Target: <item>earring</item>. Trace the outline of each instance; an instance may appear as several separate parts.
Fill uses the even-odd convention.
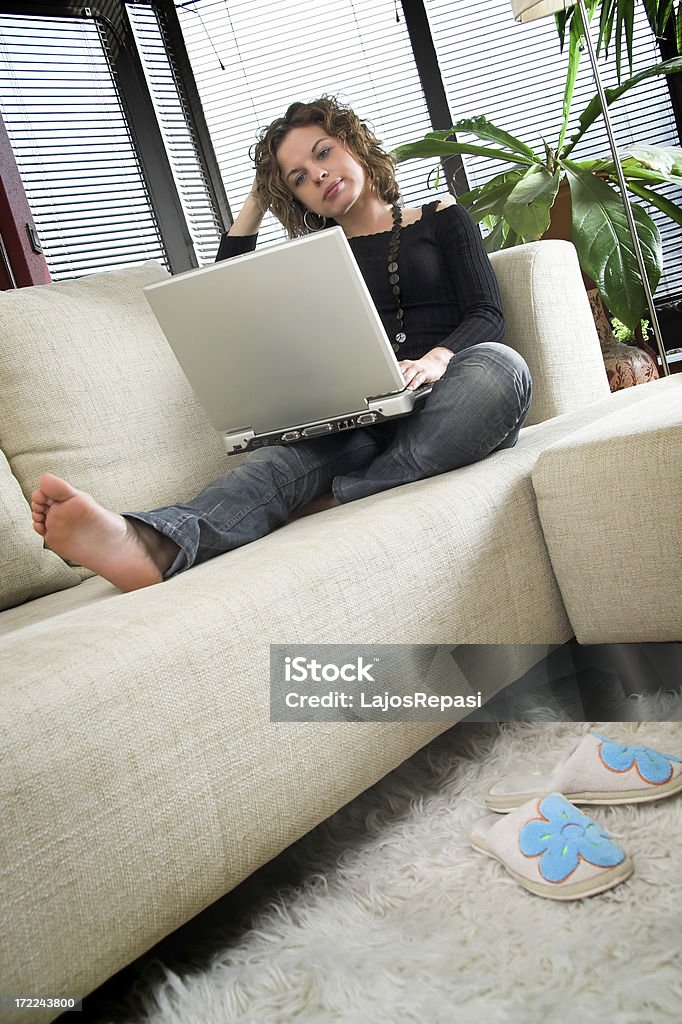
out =
[[[308,222],[307,218],[311,211],[307,209],[304,214],[303,220],[304,224],[310,233],[315,231],[320,230],[325,227],[327,219],[324,215],[320,217],[321,223],[312,226]],[[315,215],[316,217],[319,215]]]

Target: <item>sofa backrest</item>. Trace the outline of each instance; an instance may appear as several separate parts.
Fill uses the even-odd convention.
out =
[[[143,287],[168,275],[158,263],[149,263],[79,279],[0,293],[0,448],[7,458],[0,463],[0,509],[4,510],[4,532],[0,537],[0,608],[78,583],[83,575],[46,550],[31,527],[28,500],[42,473],[50,470],[90,493],[108,507],[121,511],[146,510],[185,500],[240,460],[238,456],[228,459],[219,436],[200,407],[160,329],[144,295]],[[527,358],[535,382],[530,423],[578,408],[609,393],[601,354],[573,247],[564,242],[541,242],[494,254],[493,264],[500,283],[507,322],[507,341]]]
[[[0,506],[5,512],[4,523],[24,521],[26,530],[0,539],[0,608],[80,582],[81,576],[50,552],[45,552],[40,538],[32,529],[28,500],[43,471],[53,472],[92,494],[108,507],[121,511],[149,509],[188,499],[229,467],[223,443],[201,409],[158,325],[142,290],[144,286],[168,275],[158,262],[149,263],[84,278],[0,293],[0,446],[11,468],[0,469]]]
[[[506,324],[505,342],[518,351],[528,362],[533,382],[533,400],[527,424],[538,423],[557,415],[572,412],[608,395],[610,391],[596,329],[574,246],[568,241],[544,240],[512,248],[491,254],[491,261],[500,286]]]

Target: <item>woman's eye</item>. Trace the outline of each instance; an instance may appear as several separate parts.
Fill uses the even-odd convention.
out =
[[[316,157],[318,160],[325,159],[327,155],[331,152],[331,147],[326,147],[317,151]],[[300,187],[305,179],[305,173],[303,172],[294,179],[294,187]]]

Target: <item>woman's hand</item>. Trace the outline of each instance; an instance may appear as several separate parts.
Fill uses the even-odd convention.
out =
[[[399,366],[403,374],[407,387],[413,390],[424,384],[435,382],[443,376],[448,365],[454,354],[450,349],[438,346],[428,352],[418,360],[399,360]]]
[[[256,175],[253,180],[249,194],[246,201],[253,201],[264,216],[268,209],[267,201],[264,201],[260,195],[257,185],[258,180],[258,176]]]

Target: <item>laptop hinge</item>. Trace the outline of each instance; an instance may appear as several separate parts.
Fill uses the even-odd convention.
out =
[[[255,432],[250,426],[236,431],[231,431],[222,435],[224,444],[230,454],[236,453],[249,450],[255,437]]]

